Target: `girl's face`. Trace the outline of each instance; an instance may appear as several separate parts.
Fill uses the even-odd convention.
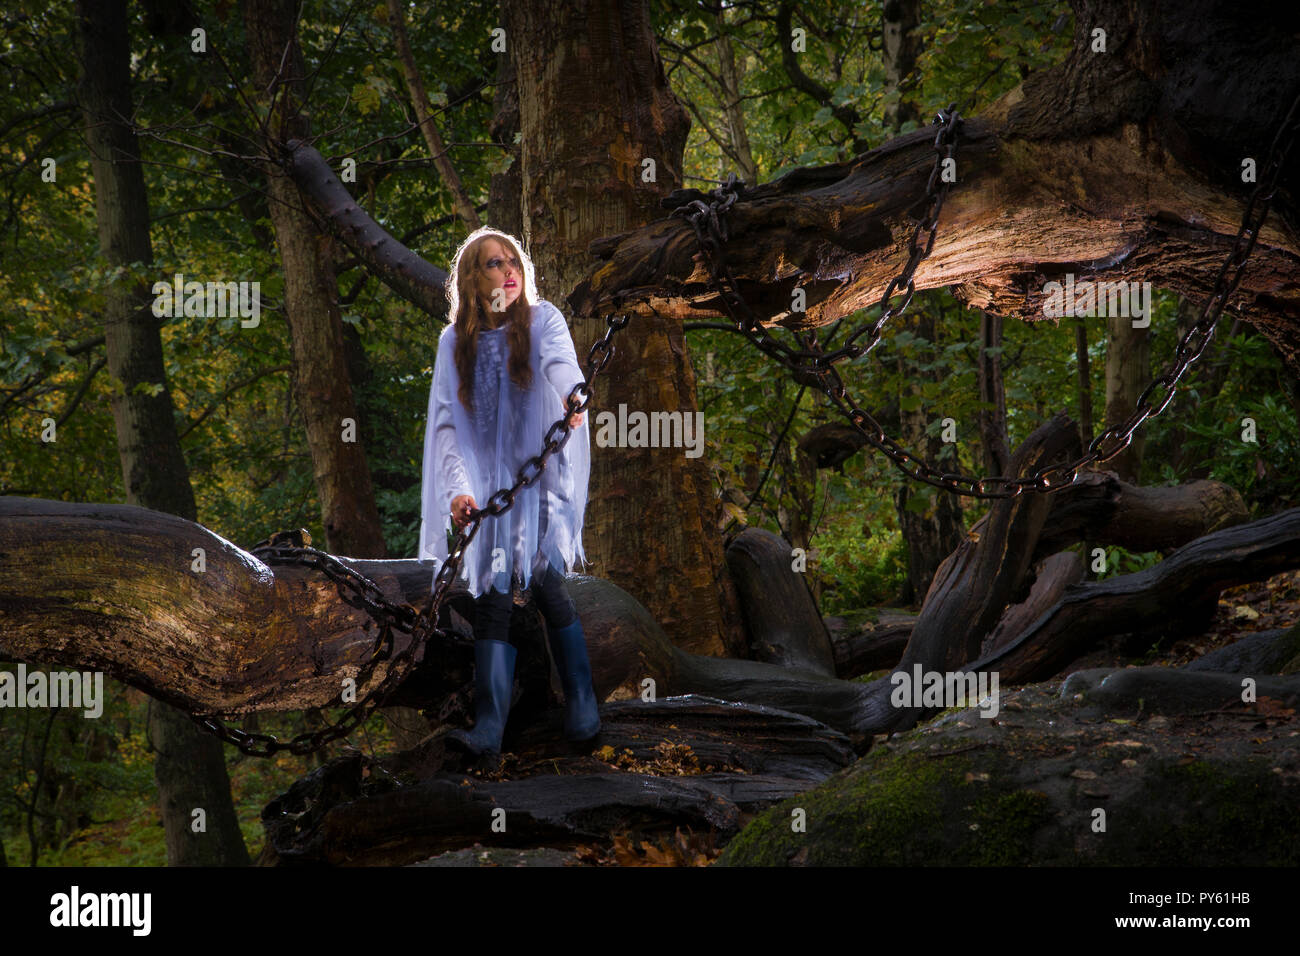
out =
[[[479,263],[478,291],[486,311],[494,311],[494,306],[499,304],[499,311],[504,312],[520,295],[523,276],[522,265],[506,246],[497,239],[489,237],[480,245],[478,251]]]

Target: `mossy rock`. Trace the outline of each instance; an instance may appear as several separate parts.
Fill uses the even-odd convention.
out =
[[[1294,720],[1278,719],[1263,729],[1229,717],[1156,716],[1143,720],[1090,716],[1080,703],[1038,685],[1003,697],[1017,702],[999,718],[982,720],[976,710],[947,712],[921,728],[892,739],[814,789],[783,802],[756,817],[730,842],[716,865],[834,865],[838,866],[1047,865],[1227,866],[1300,864],[1300,756],[1291,736]],[[800,809],[807,832],[796,832]]]

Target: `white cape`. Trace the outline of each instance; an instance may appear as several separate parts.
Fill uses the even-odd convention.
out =
[[[475,382],[475,396],[496,392],[495,433],[485,435],[474,425],[493,414],[489,401],[477,401],[472,419],[458,397],[459,377],[454,357],[457,329],[451,324],[440,335],[429,402],[422,471],[421,526],[417,558],[434,561],[434,575],[447,559],[451,500],[462,494],[472,494],[477,507],[484,508],[495,491],[513,486],[520,466],[542,450],[549,427],[564,415],[564,401],[574,386],[584,379],[564,317],[551,303],[543,300],[531,306],[531,349],[532,387],[522,391],[510,380],[507,361],[501,361],[496,383]],[[509,594],[512,572],[522,578],[525,588],[544,557],[560,572],[585,559],[581,540],[590,469],[589,429],[585,422],[574,430],[563,448],[548,459],[541,479],[521,489],[510,509],[499,516],[483,515],[477,535],[464,554],[460,576],[475,597],[491,588]],[[486,336],[500,335],[503,357],[510,355],[505,328],[479,332],[480,356]],[[545,519],[545,530],[539,541],[539,519]]]

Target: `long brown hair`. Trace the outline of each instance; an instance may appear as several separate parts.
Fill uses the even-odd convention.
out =
[[[489,326],[486,310],[478,291],[478,282],[482,272],[479,262],[480,246],[493,237],[521,263],[520,293],[505,311],[509,349],[508,367],[511,380],[522,390],[531,387],[533,376],[530,360],[531,343],[530,330],[532,300],[536,295],[531,261],[521,250],[519,243],[511,235],[483,226],[471,233],[457,250],[449,276],[447,290],[450,306],[449,315],[456,328],[455,362],[460,381],[458,396],[467,411],[472,411],[478,333]]]

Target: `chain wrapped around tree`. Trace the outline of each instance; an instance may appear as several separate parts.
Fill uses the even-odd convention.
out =
[[[1236,290],[1267,213],[1296,131],[1300,100],[1297,96],[1274,138],[1262,174],[1250,196],[1238,234],[1196,322],[1181,339],[1171,367],[1145,387],[1130,418],[1099,433],[1078,460],[1041,467],[1028,477],[996,476],[975,477],[939,471],[888,438],[878,421],[854,402],[834,365],[865,355],[878,345],[886,322],[904,312],[915,294],[914,273],[933,248],[939,216],[951,182],[943,177],[946,162],[953,160],[961,121],[955,104],[935,114],[935,161],[925,189],[926,211],[912,230],[907,261],[881,294],[879,317],[855,330],[841,347],[827,353],[819,346],[815,330],[800,336],[806,348],[792,348],[769,334],[743,297],[722,253],[729,238],[725,216],[746,189],[733,173],[704,200],[695,189],[669,207],[693,227],[716,290],[737,331],[793,375],[794,381],[820,389],[872,446],[887,455],[908,477],[964,496],[990,499],[1013,498],[1026,491],[1050,493],[1075,483],[1081,468],[1109,460],[1126,448],[1138,426],[1167,408],[1186,369],[1204,353],[1229,296]],[[511,509],[518,491],[540,479],[550,456],[562,449],[571,436],[573,417],[589,409],[593,396],[591,385],[615,354],[614,334],[628,325],[630,314],[616,312],[607,317],[605,335],[591,344],[586,361],[586,379],[574,386],[566,400],[569,411],[548,429],[542,450],[519,467],[514,485],[497,490],[452,537],[446,560],[435,575],[431,594],[420,611],[388,601],[377,585],[332,556],[301,543],[284,543],[279,535],[254,547],[252,553],[270,564],[301,564],[321,571],[335,582],[341,600],[368,613],[380,627],[373,651],[355,678],[357,686],[366,683],[381,662],[390,663],[383,678],[332,724],[287,740],[230,726],[217,715],[194,715],[199,725],[251,756],[269,756],[286,751],[303,756],[347,735],[380,707],[400,684],[431,637],[453,642],[463,639],[435,625],[465,556],[485,515],[495,517]],[[411,635],[405,647],[394,655],[394,630]],[[1167,390],[1155,406],[1152,395],[1161,385]],[[614,296],[615,310],[622,308],[623,297]]]
[[[215,714],[193,716],[202,727],[251,756],[269,757],[284,751],[303,756],[347,735],[381,706],[408,674],[420,651],[435,634],[440,639],[454,642],[459,639],[435,624],[461,566],[464,553],[473,540],[485,515],[495,517],[511,509],[518,491],[541,478],[548,459],[565,446],[572,432],[574,416],[586,411],[592,400],[591,384],[614,355],[613,334],[628,325],[628,315],[609,315],[605,335],[592,344],[585,363],[586,379],[574,386],[566,400],[569,411],[549,427],[542,450],[519,467],[513,486],[496,490],[483,507],[471,511],[468,523],[457,531],[449,548],[448,557],[436,573],[429,598],[418,613],[410,605],[397,605],[385,598],[379,586],[329,554],[306,546],[305,532],[286,544],[282,534],[255,545],[251,553],[270,564],[299,564],[321,571],[334,582],[341,600],[368,613],[380,627],[372,653],[354,679],[358,687],[368,680],[380,662],[389,661],[389,666],[380,682],[370,689],[333,724],[283,740],[265,733],[251,733],[232,726]],[[393,630],[411,635],[404,649],[393,655]]]
[[[710,192],[712,199],[687,198],[672,214],[686,218],[696,233],[716,290],[736,329],[760,350],[791,372],[794,381],[820,389],[872,446],[886,455],[910,478],[963,496],[988,499],[1013,498],[1025,491],[1050,493],[1073,484],[1085,466],[1108,461],[1127,448],[1137,428],[1148,418],[1160,414],[1172,401],[1178,381],[1206,349],[1228,298],[1240,284],[1246,264],[1264,222],[1297,127],[1300,99],[1298,95],[1275,135],[1261,175],[1250,196],[1237,236],[1195,324],[1182,336],[1170,368],[1150,382],[1139,397],[1129,418],[1102,431],[1091,441],[1085,454],[1074,461],[1043,466],[1028,476],[971,476],[939,471],[889,438],[877,420],[853,401],[834,364],[867,354],[879,343],[885,322],[905,311],[914,296],[914,271],[933,249],[939,214],[950,184],[942,175],[946,163],[953,159],[960,122],[955,104],[938,112],[932,124],[939,127],[932,144],[937,155],[925,191],[926,212],[913,229],[907,262],[886,287],[878,305],[881,311],[874,323],[860,325],[840,348],[828,353],[819,347],[815,330],[802,336],[806,349],[794,349],[770,336],[743,297],[722,253],[728,238],[724,215],[744,193],[745,184],[729,173],[727,181]],[[1162,385],[1166,391],[1155,406],[1151,403],[1152,394]],[[897,305],[889,302],[898,293],[904,296]],[[865,344],[854,344],[866,334]]]

